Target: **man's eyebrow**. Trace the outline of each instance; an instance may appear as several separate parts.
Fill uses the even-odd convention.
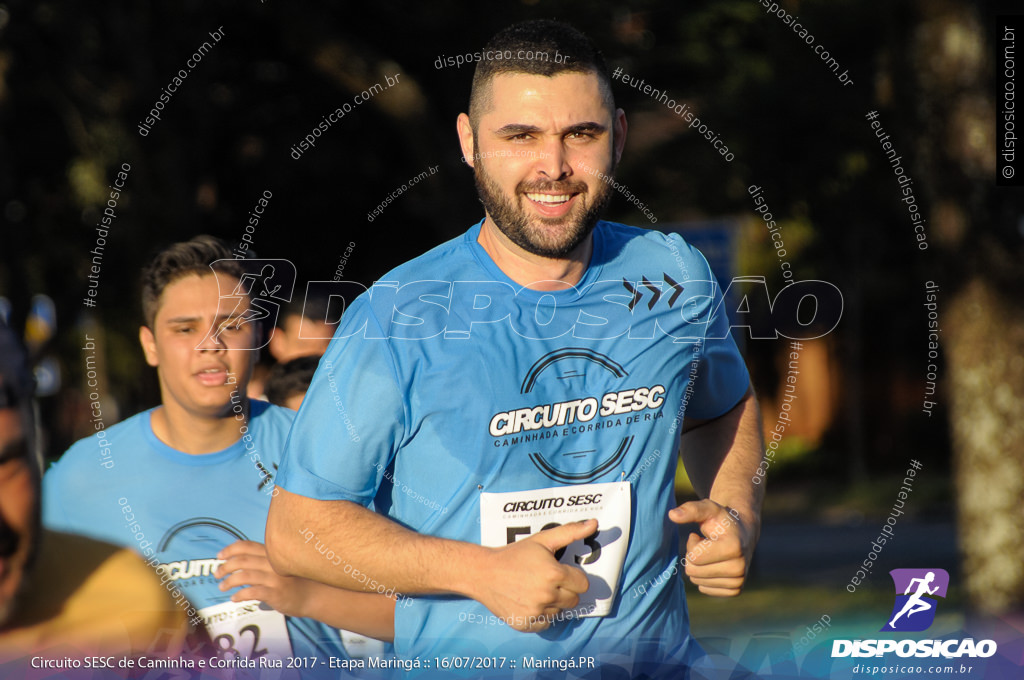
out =
[[[496,136],[512,136],[525,133],[535,133],[543,131],[540,127],[532,125],[516,123],[510,123],[493,131]]]
[[[607,131],[607,126],[597,122],[585,122],[573,125],[563,131],[563,134],[582,132],[602,133]]]
[[[526,133],[536,133],[543,132],[542,128],[532,125],[516,123],[511,123],[493,131],[496,136],[513,136]],[[585,132],[594,133],[602,133],[607,131],[607,126],[598,122],[590,121],[574,124],[560,131],[562,135],[568,134]]]
[[[174,324],[195,323],[201,321],[200,317],[194,316],[189,317],[185,316],[181,316],[170,318],[165,320],[164,324]]]

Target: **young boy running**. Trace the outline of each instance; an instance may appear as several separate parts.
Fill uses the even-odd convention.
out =
[[[245,397],[259,338],[257,324],[246,322],[251,300],[246,296],[220,298],[238,290],[244,271],[225,246],[212,237],[201,236],[162,251],[143,272],[142,304],[145,321],[139,333],[147,363],[157,369],[162,404],[75,444],[44,476],[44,522],[50,528],[84,534],[138,550],[158,571],[188,614],[203,619],[220,657],[246,665],[262,657],[347,657],[335,626],[386,640],[393,635],[394,601],[380,595],[348,592],[303,579],[280,576],[270,567],[262,541],[279,460],[294,412]],[[333,548],[310,536],[321,559],[337,560]]]

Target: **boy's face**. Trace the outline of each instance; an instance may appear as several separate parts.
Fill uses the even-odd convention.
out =
[[[232,407],[231,394],[235,389],[243,398],[257,354],[253,349],[258,344],[257,323],[241,323],[251,306],[247,296],[220,299],[221,291],[233,291],[238,282],[235,277],[218,272],[205,275],[187,275],[168,285],[162,293],[152,328],[140,328],[140,338],[148,364],[158,369],[163,405],[169,408],[179,408],[198,418],[217,418],[229,415]]]
[[[10,618],[18,594],[23,587],[39,535],[39,479],[34,463],[30,457],[21,414],[16,408],[0,408],[0,628]]]

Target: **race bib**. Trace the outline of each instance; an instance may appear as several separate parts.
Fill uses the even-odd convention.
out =
[[[587,575],[590,585],[574,612],[579,616],[606,616],[609,612],[615,599],[631,531],[631,486],[629,482],[616,482],[499,493],[481,493],[481,544],[488,547],[499,547],[510,544],[541,531],[564,524],[594,518],[598,520],[598,530],[593,535],[572,543],[554,554],[561,563],[580,567]]]
[[[285,660],[293,654],[284,615],[272,609],[263,609],[257,599],[239,602],[226,602],[198,610],[218,655],[225,658],[246,658],[271,657]]]

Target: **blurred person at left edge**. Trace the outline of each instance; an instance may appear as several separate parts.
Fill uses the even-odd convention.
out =
[[[40,521],[42,461],[33,398],[34,382],[24,353],[9,328],[0,320],[0,677],[10,677],[14,669],[30,666],[32,656],[51,660],[92,656],[168,657],[181,655],[191,630],[185,612],[177,607],[153,571],[132,551],[83,537],[43,530]]]

